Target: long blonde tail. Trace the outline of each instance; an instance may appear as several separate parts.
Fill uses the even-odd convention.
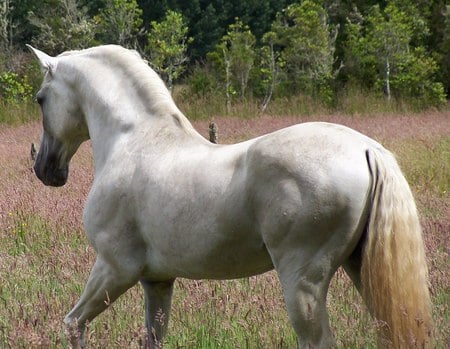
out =
[[[365,300],[374,317],[378,320],[381,328],[380,347],[387,348],[428,348],[433,346],[432,330],[431,302],[428,288],[427,271],[421,228],[414,200],[409,186],[392,154],[383,149],[374,149],[367,152],[367,157],[373,180],[372,193],[372,205],[368,225],[367,236],[363,254],[361,271],[362,293]]]

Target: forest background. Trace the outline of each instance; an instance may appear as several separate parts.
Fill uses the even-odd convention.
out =
[[[300,104],[351,113],[370,112],[371,107],[381,111],[418,111],[432,107],[447,107],[447,97],[450,91],[450,6],[447,0],[391,0],[385,1],[363,0],[306,0],[300,1],[278,0],[195,0],[189,1],[171,0],[0,0],[0,105],[32,101],[42,77],[25,46],[28,42],[50,54],[107,43],[113,43],[136,49],[163,78],[179,100],[199,100],[218,108],[226,114],[233,113],[233,106],[250,103],[263,112],[270,105]],[[197,108],[192,108],[190,118],[207,117],[208,111],[196,113]]]

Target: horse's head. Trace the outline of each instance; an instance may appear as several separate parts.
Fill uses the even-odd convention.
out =
[[[34,169],[37,176],[45,185],[54,186],[62,186],[67,182],[69,162],[81,143],[89,138],[89,134],[83,114],[79,105],[73,85],[74,78],[70,79],[70,74],[61,72],[58,67],[61,63],[62,57],[52,57],[28,45],[28,46],[38,59],[45,74],[43,82],[36,98],[41,107],[43,118],[43,134],[40,148],[35,162]]]

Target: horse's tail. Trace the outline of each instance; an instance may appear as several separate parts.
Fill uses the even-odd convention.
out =
[[[371,312],[382,328],[380,341],[380,347],[401,348],[427,348],[432,346],[432,327],[431,304],[428,286],[426,261],[420,224],[414,200],[410,188],[399,167],[393,155],[383,149],[370,149],[366,154],[372,177],[371,206],[366,238],[363,254],[361,272],[362,294]]]

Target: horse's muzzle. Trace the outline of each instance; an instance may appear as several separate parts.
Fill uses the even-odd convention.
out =
[[[44,185],[57,187],[62,186],[67,182],[68,174],[68,166],[65,166],[65,168],[57,168],[53,166],[42,166],[36,161],[34,168],[35,173],[37,177],[41,180]]]
[[[34,166],[34,171],[37,177],[42,181],[44,185],[57,187],[62,186],[66,183],[68,176],[68,164],[64,161],[62,161],[63,147],[62,143],[55,139],[55,138],[44,135],[41,147],[40,147]]]

